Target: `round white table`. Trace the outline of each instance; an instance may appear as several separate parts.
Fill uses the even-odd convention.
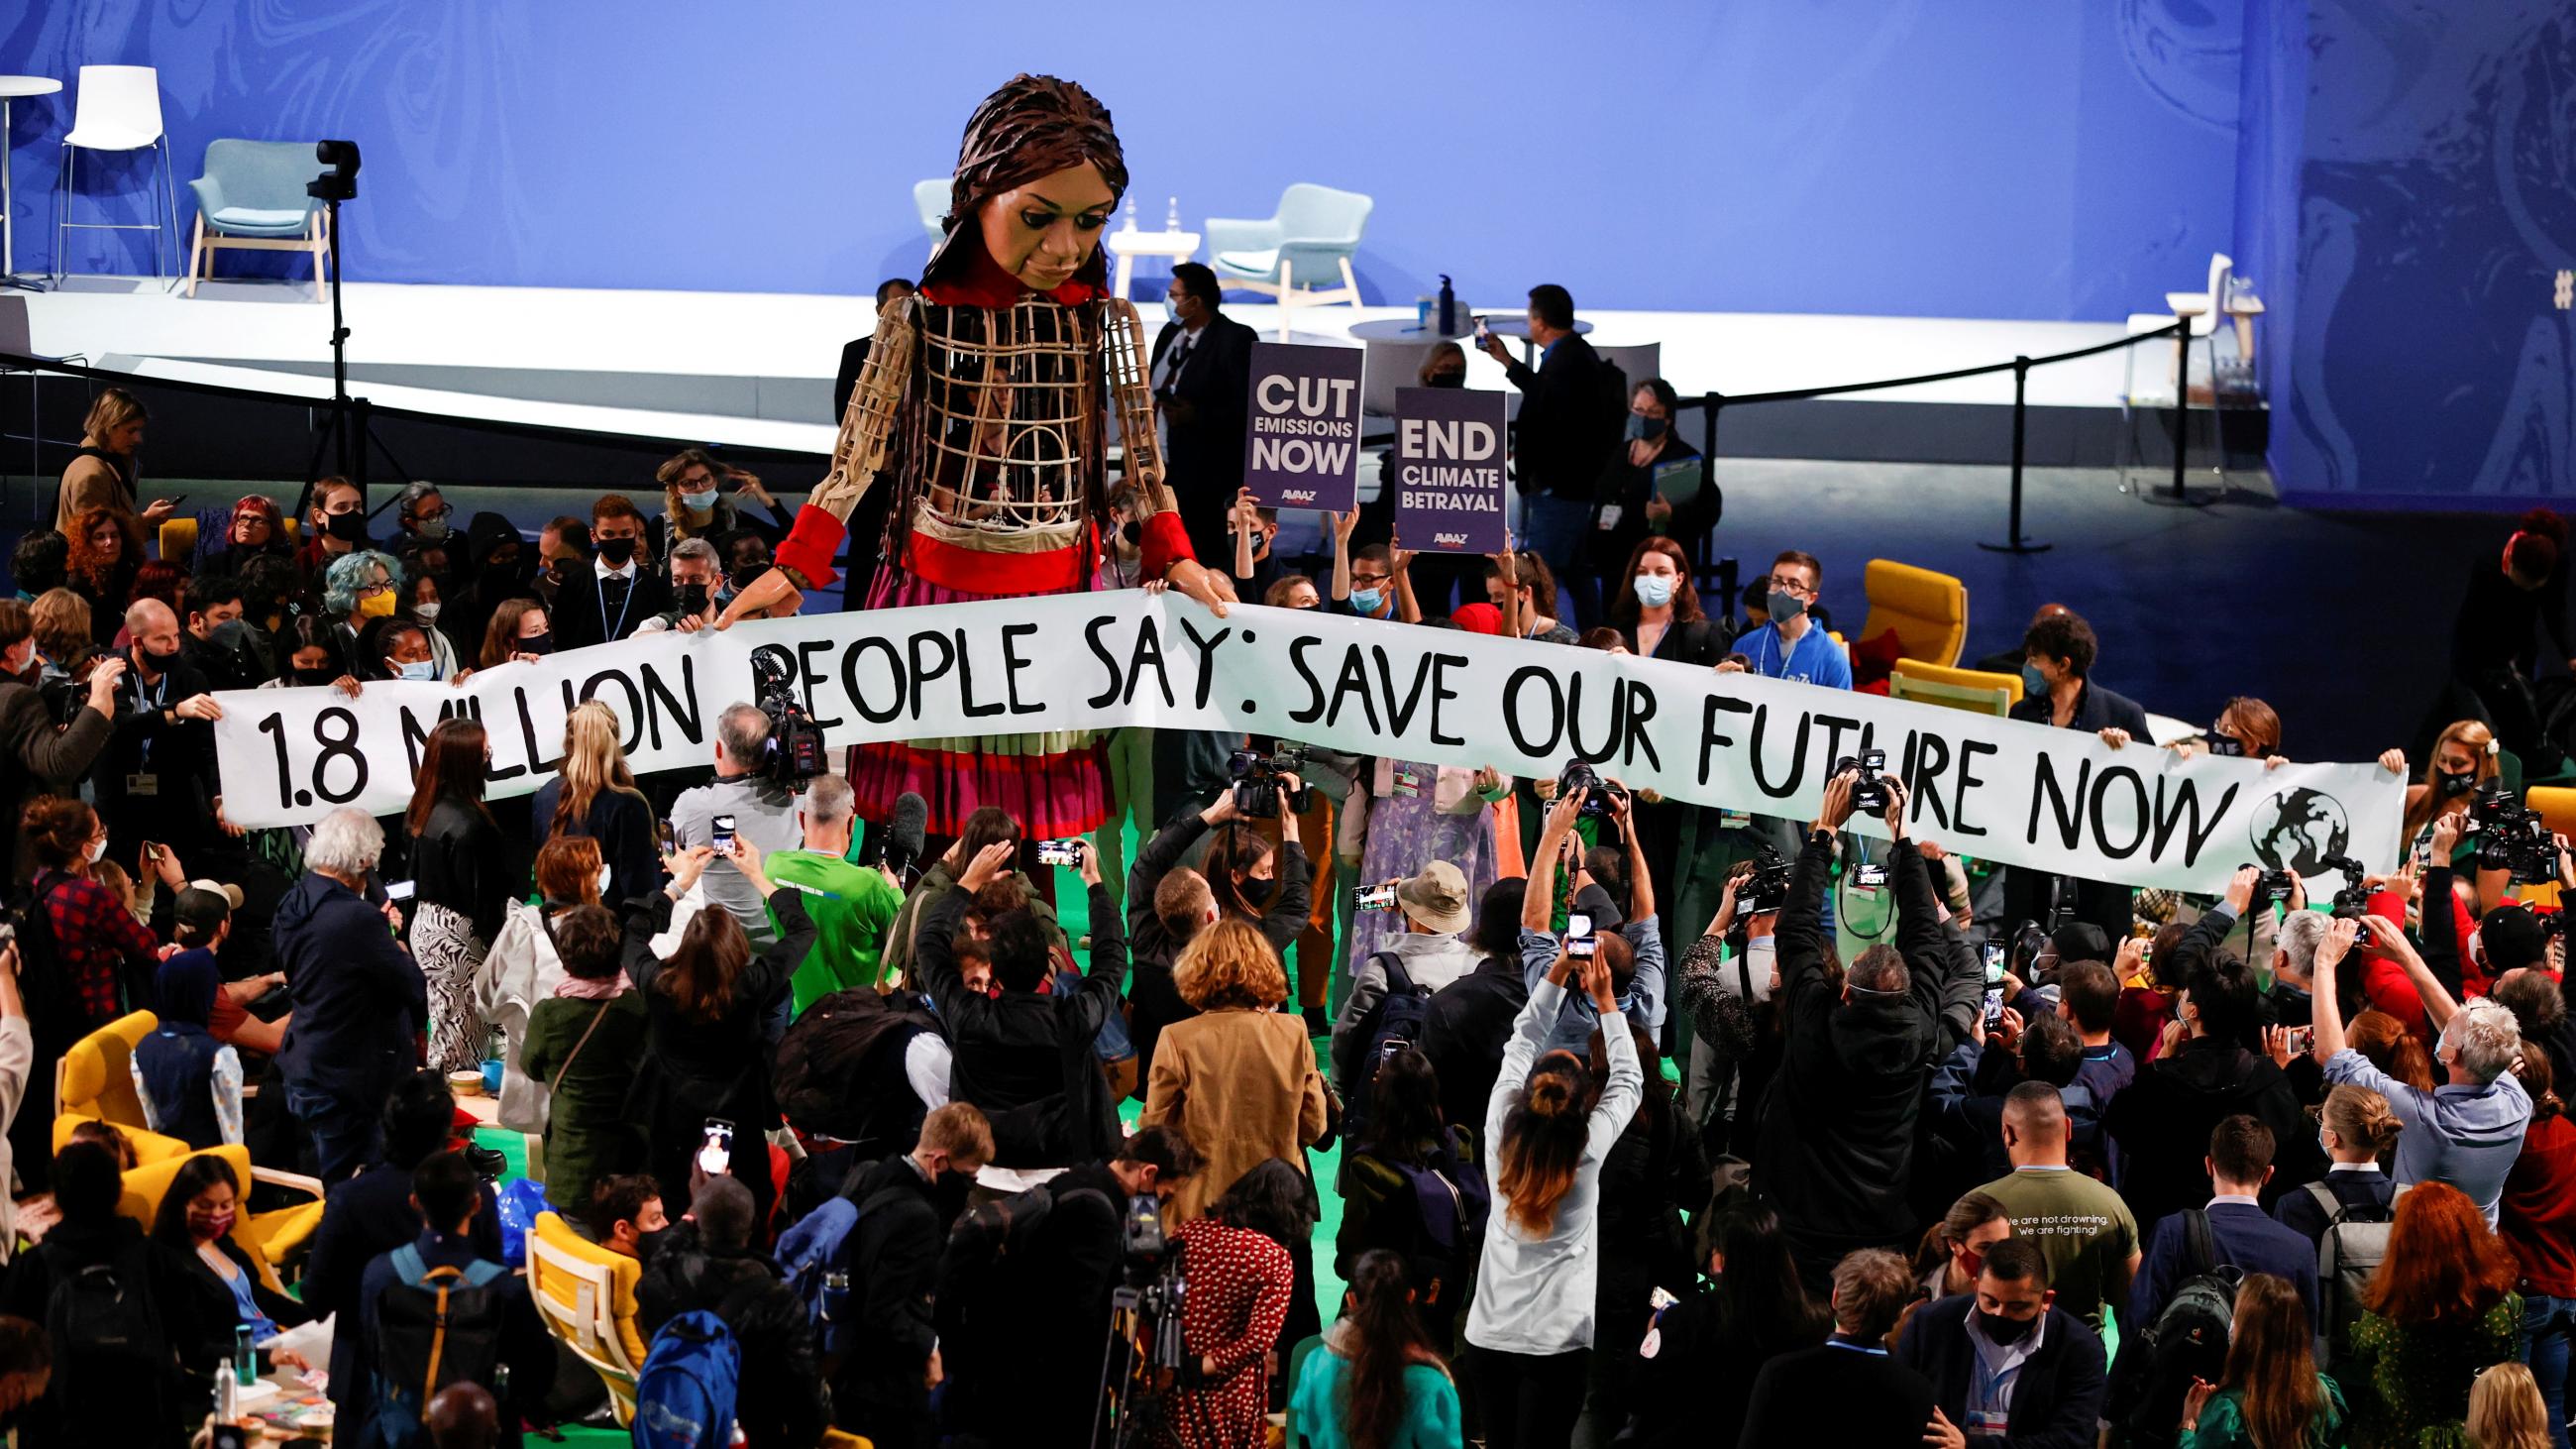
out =
[[[1140,256],[1166,257],[1176,263],[1193,256],[1201,241],[1200,234],[1181,231],[1144,232],[1133,230],[1123,230],[1105,234],[1102,242],[1116,254],[1112,294],[1121,299],[1129,298],[1134,258]]]
[[[1526,315],[1487,318],[1486,330],[1496,336],[1521,340],[1524,364],[1535,367],[1537,361]],[[1577,335],[1585,335],[1593,331],[1593,323],[1578,318],[1571,330]]]
[[[0,287],[17,286],[34,289],[36,284],[19,280],[14,264],[14,222],[10,181],[10,103],[15,98],[51,95],[63,90],[62,82],[49,77],[18,75],[0,75]]]

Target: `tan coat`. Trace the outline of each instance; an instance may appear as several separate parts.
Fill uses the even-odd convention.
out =
[[[1244,1173],[1271,1157],[1303,1166],[1302,1148],[1318,1139],[1327,1125],[1325,1087],[1301,1016],[1273,1011],[1230,1009],[1211,1012],[1166,1027],[1156,1048],[1141,1125],[1168,1124],[1179,1128],[1207,1161],[1201,1174],[1184,1184],[1170,1206],[1174,1222],[1197,1217]]]
[[[74,517],[82,510],[94,506],[103,506],[115,513],[126,531],[129,556],[139,559],[148,556],[142,552],[146,541],[146,528],[130,496],[109,464],[92,456],[77,456],[66,466],[59,486],[56,531],[71,538]]]

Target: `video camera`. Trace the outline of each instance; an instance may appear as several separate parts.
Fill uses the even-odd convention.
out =
[[[1854,780],[1850,797],[1854,814],[1864,816],[1882,816],[1889,806],[1890,798],[1883,775],[1886,757],[1884,750],[1863,750],[1857,757],[1845,757],[1837,761],[1834,775],[1853,774]]]
[[[1157,1442],[1167,1418],[1165,1394],[1171,1387],[1198,1385],[1197,1360],[1184,1349],[1182,1326],[1187,1295],[1185,1242],[1170,1237],[1163,1228],[1161,1203],[1150,1193],[1132,1197],[1122,1228],[1122,1284],[1113,1291],[1107,1346],[1091,1444],[1122,1446]]]
[[[754,650],[751,657],[757,707],[771,720],[771,730],[764,756],[764,773],[791,790],[801,790],[813,778],[828,771],[823,733],[804,706],[796,685],[798,671],[792,655],[782,646],[766,645]]]
[[[2297,884],[2287,869],[2269,870],[2251,861],[2242,863],[2240,868],[2258,870],[2258,877],[2248,904],[2248,914],[2264,911],[2276,905],[2286,908],[2297,892]]]
[[[1276,818],[1279,813],[1279,788],[1285,783],[1284,777],[1301,769],[1307,761],[1307,748],[1302,745],[1281,742],[1268,753],[1247,749],[1235,750],[1229,758],[1228,768],[1236,811],[1248,818]],[[1312,788],[1302,785],[1288,793],[1288,809],[1301,815],[1312,806]]]
[[[2491,781],[2478,788],[2466,829],[2476,842],[2475,861],[2478,870],[2509,870],[2512,884],[2552,881],[2557,877],[2557,849],[2552,833],[2538,812],[2518,804],[2509,788],[2499,781]]]
[[[1613,798],[1625,798],[1629,792],[1622,786],[1599,776],[1589,763],[1578,758],[1567,762],[1561,772],[1558,784],[1558,798],[1564,798],[1579,788],[1588,792],[1579,812],[1580,817],[1606,819],[1614,815]]]
[[[1774,846],[1762,845],[1754,858],[1755,869],[1737,889],[1737,912],[1739,917],[1778,910],[1784,904],[1790,881],[1791,865]]]
[[[2346,884],[2333,895],[2331,917],[2337,919],[2359,919],[2366,914],[2371,891],[2364,883],[2365,869],[2359,860],[2345,855],[2328,855],[2323,862],[2326,870],[2341,874]]]

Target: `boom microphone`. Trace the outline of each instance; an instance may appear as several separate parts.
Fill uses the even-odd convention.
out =
[[[926,849],[927,802],[920,794],[908,791],[899,795],[892,810],[881,858],[884,867],[899,877],[909,877],[916,863]]]

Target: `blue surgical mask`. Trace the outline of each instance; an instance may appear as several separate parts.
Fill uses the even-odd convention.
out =
[[[1647,607],[1662,607],[1668,605],[1673,597],[1674,585],[1671,576],[1651,574],[1637,574],[1634,579],[1634,589],[1641,604]]]
[[[692,511],[703,512],[711,509],[718,497],[718,489],[709,489],[702,492],[683,492],[678,495],[682,504]]]
[[[2034,696],[2043,695],[2049,691],[2049,683],[2034,664],[2025,663],[2021,670],[2021,674],[2027,695]]]
[[[1771,621],[1776,624],[1785,623],[1802,616],[1806,611],[1807,603],[1797,596],[1774,588],[1766,593],[1766,608]]]
[[[399,677],[405,680],[428,681],[437,679],[435,660],[423,660],[395,664]]]
[[[1350,593],[1349,600],[1352,606],[1363,614],[1373,614],[1383,605],[1385,597],[1384,590],[1377,588],[1355,588]]]
[[[1632,413],[1627,418],[1625,437],[1630,441],[1653,440],[1662,437],[1668,427],[1665,420]]]

